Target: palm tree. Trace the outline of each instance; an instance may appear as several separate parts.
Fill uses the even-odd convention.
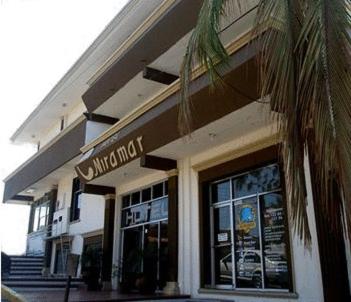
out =
[[[313,158],[316,175],[316,187],[319,192],[318,205],[328,217],[331,227],[335,227],[342,217],[345,232],[351,234],[351,72],[351,40],[349,31],[351,27],[350,0],[259,0],[253,38],[257,37],[260,47],[260,54],[258,59],[262,97],[269,96],[271,106],[280,113],[272,116],[277,122],[282,143],[281,154],[284,159],[284,167],[286,174],[288,205],[291,210],[290,216],[295,230],[307,246],[311,239],[306,210],[306,193],[304,167],[303,163],[307,149]],[[212,84],[221,83],[226,86],[217,67],[228,61],[228,54],[220,39],[220,21],[223,15],[229,15],[233,9],[242,10],[246,2],[241,0],[204,0],[196,25],[189,40],[181,72],[181,99],[179,114],[179,128],[185,135],[191,131],[191,114],[188,91],[192,69],[195,64],[204,66],[207,70]],[[341,198],[334,197],[336,185]],[[269,30],[261,30],[269,24]]]

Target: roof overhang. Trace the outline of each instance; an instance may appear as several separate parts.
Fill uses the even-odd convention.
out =
[[[178,127],[178,108],[180,96],[179,89],[167,98],[132,121],[86,152],[76,169],[78,175],[85,184],[118,168],[181,137]],[[228,67],[222,70],[225,80],[228,85],[227,89],[219,89],[214,91],[210,89],[208,76],[204,73],[192,82],[190,88],[193,114],[192,129],[196,130],[238,109],[259,98],[256,59],[258,48],[256,44],[252,42],[234,53],[230,58]]]
[[[203,0],[177,0],[162,14],[158,18],[153,24],[147,26],[139,37],[115,59],[111,66],[96,79],[82,97],[85,104],[89,112],[93,112],[95,110],[139,73],[146,67],[164,53],[191,30],[195,26],[200,8],[202,4]]]
[[[48,175],[61,167],[76,157],[80,154],[80,149],[86,142],[86,130],[87,120],[83,118],[68,128],[51,143],[38,152],[4,180],[5,184],[4,191],[3,202],[8,203],[29,204],[33,200],[34,192],[30,192],[30,188],[39,181]]]

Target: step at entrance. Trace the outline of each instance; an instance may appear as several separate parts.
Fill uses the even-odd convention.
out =
[[[9,274],[7,276],[3,276],[2,283],[7,286],[16,291],[22,292],[25,291],[42,291],[64,289],[66,286],[67,278],[63,277],[42,277],[43,257],[33,256],[10,256],[11,263],[10,268]],[[83,283],[82,279],[78,278],[72,278],[71,283],[71,288],[75,289],[82,285]]]

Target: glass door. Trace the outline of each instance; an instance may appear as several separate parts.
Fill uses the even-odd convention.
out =
[[[136,277],[142,272],[142,253],[143,227],[141,226],[139,227],[131,228],[123,231],[123,261],[122,259],[123,273],[122,278],[125,282],[127,279],[129,284],[130,282],[130,287],[133,288],[135,284]]]
[[[156,284],[158,277],[159,261],[158,257],[159,247],[159,223],[153,223],[144,226],[144,238],[143,261],[143,272],[147,278],[152,284]]]
[[[132,282],[131,287],[135,288],[135,280],[144,278],[150,283],[156,285],[158,289],[162,289],[166,284],[168,269],[168,199],[167,182],[162,182],[149,187],[128,194],[122,197],[121,229],[122,233],[122,261],[123,271],[122,278],[124,281],[129,280],[128,283]],[[143,277],[139,278],[141,274]]]
[[[164,288],[166,284],[168,271],[168,221],[162,221],[158,224],[160,225],[159,244],[159,273],[158,284],[160,289]]]
[[[123,231],[123,280],[129,280],[130,284],[134,287],[137,277],[143,272],[149,281],[155,283],[160,290],[166,285],[168,269],[168,220],[127,229]]]

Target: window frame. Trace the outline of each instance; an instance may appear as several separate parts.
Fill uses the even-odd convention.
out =
[[[282,164],[278,155],[279,145],[273,145],[260,150],[206,169],[199,171],[199,204],[200,226],[200,284],[201,288],[215,290],[226,290],[234,292],[238,291],[257,292],[266,292],[293,293],[295,287],[293,275],[292,262],[291,236],[288,221],[288,214],[286,200],[284,173]],[[275,163],[279,165],[280,185],[279,189],[274,191],[280,191],[283,200],[282,205],[285,217],[284,222],[286,251],[288,274],[288,289],[258,288],[243,288],[224,285],[213,286],[214,271],[212,247],[214,246],[213,230],[213,214],[211,202],[212,197],[211,195],[210,184],[214,182],[221,182],[256,169],[264,167]],[[234,215],[233,195],[231,201],[225,201],[217,203],[216,206],[230,206],[231,214]],[[233,225],[231,229],[232,242],[234,241],[235,225]],[[232,251],[232,257],[233,265],[235,265],[235,253]],[[260,209],[259,216],[262,221],[263,209]],[[206,264],[211,261],[210,269]],[[230,183],[230,190],[232,190],[232,183]],[[260,224],[260,234],[262,230],[262,226]],[[264,239],[261,235],[260,242]],[[231,219],[231,223],[234,223],[234,219]],[[232,244],[232,250],[236,247]],[[233,278],[235,277],[233,266]],[[236,279],[232,283],[236,285]],[[207,219],[211,220],[209,224]],[[244,198],[250,197],[246,195]],[[261,248],[263,252],[262,244]]]
[[[78,177],[75,177],[72,181],[72,193],[71,198],[70,217],[70,223],[79,221],[80,220],[81,208],[80,199],[83,192],[82,188],[81,187],[81,183]]]
[[[33,221],[32,232],[37,232],[43,230],[48,224],[49,213],[50,207],[50,201],[46,201],[36,205],[34,208],[33,215]],[[42,215],[42,209],[45,205],[45,215]],[[43,217],[45,221],[43,226],[40,223]],[[38,211],[38,216],[36,216],[36,212]]]
[[[160,282],[161,271],[160,270],[160,265],[161,241],[160,243],[162,225],[166,224],[168,233],[169,203],[168,178],[139,188],[138,189],[123,193],[121,196],[121,205],[119,222],[120,244],[120,250],[119,261],[123,262],[124,257],[125,233],[134,229],[139,229],[142,235],[140,248],[143,252],[145,248],[144,244],[145,242],[145,230],[152,225],[157,226],[158,235],[157,240],[158,240],[157,245],[157,283]],[[129,210],[141,206],[146,206],[148,209],[148,220],[128,225],[124,225],[123,219],[124,217],[123,213]],[[150,219],[152,203],[164,200],[167,199],[167,217],[160,217],[156,219]],[[143,200],[143,191],[150,190],[150,199]],[[139,202],[133,204],[132,197],[135,193],[139,193]],[[160,188],[162,185],[162,195],[155,196],[154,188]],[[143,260],[140,261],[140,270],[143,271],[144,267]],[[123,276],[119,279],[122,280]]]

